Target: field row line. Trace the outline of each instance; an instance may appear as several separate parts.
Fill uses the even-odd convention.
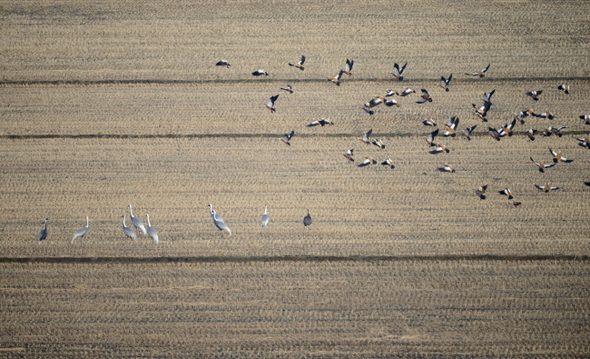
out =
[[[22,140],[27,139],[103,139],[146,139],[155,138],[159,139],[174,138],[184,139],[205,138],[275,138],[282,137],[284,133],[214,133],[210,134],[34,134],[20,135],[16,134],[0,135],[0,139]],[[343,133],[303,133],[305,134],[296,133],[295,136],[306,138],[348,138],[361,136],[359,134]],[[372,137],[415,137],[428,136],[429,133],[407,133],[383,132],[381,133],[373,133]],[[567,134],[576,135],[590,135],[590,130],[585,130],[581,131],[568,131]],[[469,136],[489,136],[489,131],[482,131],[480,132],[474,132]],[[527,131],[514,131],[514,135],[520,135],[525,136]]]
[[[182,257],[178,256],[146,257],[0,257],[0,263],[61,263],[65,264],[72,263],[186,263],[244,263],[267,262],[388,262],[411,261],[579,261],[586,262],[590,261],[590,256],[586,255],[463,255],[434,255],[428,256],[418,255],[396,256],[353,256],[289,255],[283,256],[202,256]]]
[[[10,80],[0,81],[0,86],[11,85],[86,85],[84,86],[115,84],[179,84],[218,84],[253,83],[289,83],[306,82],[310,83],[327,81],[327,78],[310,78],[306,79],[296,78],[280,78],[262,79],[258,78],[240,79],[188,79],[184,80],[172,79],[143,79],[79,80]],[[492,77],[478,78],[459,78],[453,80],[456,82],[494,82],[527,81],[590,81],[590,76],[579,76],[575,77],[508,77],[496,78]],[[386,82],[399,83],[398,79],[392,78],[347,78],[342,82],[375,82],[382,83]],[[439,82],[440,78],[406,78],[402,83],[423,82]]]

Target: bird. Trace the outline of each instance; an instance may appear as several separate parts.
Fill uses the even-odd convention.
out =
[[[293,93],[292,86],[290,85],[288,85],[285,87],[280,88],[280,89],[288,92],[292,94]]]
[[[586,186],[590,186],[590,181],[584,181],[584,183]]]
[[[367,144],[370,144],[371,142],[370,137],[372,133],[372,129],[369,129],[361,138],[357,138],[361,141]]]
[[[353,154],[354,150],[355,149],[349,149],[343,154],[345,158],[347,158],[349,161],[354,162]]]
[[[417,92],[413,89],[408,87],[409,88],[404,89],[400,94],[400,96],[404,97],[412,93],[413,93]]]
[[[490,109],[492,104],[490,101],[484,101],[484,104],[480,107],[472,103],[472,107],[476,109],[475,110],[474,114],[478,117],[484,122],[487,122],[487,113]]]
[[[522,202],[514,200],[513,199],[513,203],[512,201],[514,207],[520,206],[522,203]]]
[[[210,214],[212,218],[213,222],[218,229],[222,231],[224,230],[228,232],[230,236],[231,235],[231,231],[229,227],[227,225],[222,217],[216,213],[217,212],[213,209],[212,204],[207,204],[210,208]]]
[[[590,139],[588,138],[575,138],[580,142],[578,144],[583,147],[587,147],[585,148],[590,149]]]
[[[560,90],[564,91],[565,94],[569,94],[570,86],[565,84],[562,84],[558,86],[557,89]]]
[[[342,72],[350,76],[352,75],[352,69],[355,61],[347,59],[346,61],[345,68]]]
[[[534,129],[529,129],[526,133],[530,141],[534,141],[535,140],[535,136],[533,135],[538,131]]]
[[[486,199],[486,195],[484,194],[488,186],[486,185],[482,186],[480,186],[476,191],[476,195],[482,200]]]
[[[136,240],[137,238],[137,234],[130,227],[126,226],[125,221],[125,215],[123,215],[121,216],[122,220],[122,228],[127,238],[132,238],[130,239]]]
[[[495,139],[495,140],[500,141],[502,136],[500,134],[497,130],[491,127],[488,127],[490,136]]]
[[[146,229],[142,221],[138,218],[134,216],[133,215],[131,203],[128,207],[130,212],[130,216],[133,226],[138,229],[139,229],[145,236],[147,233]]]
[[[373,139],[371,142],[371,143],[379,148],[384,149],[385,147],[385,145],[381,139]]]
[[[436,144],[434,142],[435,137],[438,135],[439,131],[439,129],[437,129],[433,131],[426,137],[426,141],[429,145],[430,146],[436,146]]]
[[[444,166],[438,169],[441,170],[439,171],[446,172],[455,173],[455,169],[450,165],[448,163],[444,163]]]
[[[300,70],[304,70],[304,69],[303,65],[306,59],[305,56],[302,55],[301,58],[298,63],[294,64],[290,63],[288,63],[289,65],[300,69]]]
[[[266,76],[270,75],[264,70],[260,69],[255,71],[251,74],[254,76],[260,76],[264,75]]]
[[[526,93],[526,95],[530,96],[533,100],[537,101],[539,100],[539,96],[541,95],[543,91],[542,90],[539,90],[535,91],[531,91]]]
[[[381,96],[376,96],[364,105],[364,106],[371,110],[372,108],[383,103],[387,106],[390,107],[398,104],[397,103],[396,101],[392,99],[388,100]]]
[[[74,234],[71,241],[73,243],[75,239],[79,237],[82,238],[86,235],[89,230],[89,218],[87,215],[86,220],[87,218],[87,223],[85,227],[83,227],[77,230]]]
[[[491,104],[491,99],[493,95],[494,95],[496,90],[495,89],[486,94],[485,91],[483,95],[482,96],[484,102],[490,102]]]
[[[226,66],[228,68],[231,66],[229,62],[227,60],[223,60],[223,59],[221,60],[216,63],[216,66]]]
[[[359,167],[363,167],[372,164],[377,164],[377,161],[373,158],[369,156],[365,156],[365,160],[357,166]]]
[[[588,125],[590,125],[590,115],[580,115],[579,117],[580,119],[585,120],[585,124]]]
[[[266,227],[268,225],[269,221],[269,217],[267,213],[267,205],[265,205],[264,213],[263,214],[261,218],[261,225],[262,227]]]
[[[466,73],[466,75],[473,76],[477,76],[480,78],[486,77],[485,76],[485,72],[487,72],[490,66],[490,64],[489,63],[486,67],[479,71],[477,71],[473,73]]]
[[[432,102],[432,99],[426,89],[421,89],[422,95],[419,95],[422,97],[415,103],[422,104],[420,103]]]
[[[442,136],[448,136],[455,137],[456,135],[456,130],[459,123],[459,118],[455,116],[453,116],[447,120],[447,124],[445,124],[445,134],[444,132]]]
[[[304,226],[308,226],[312,224],[312,218],[309,212],[309,210],[306,211],[308,212],[307,215],[303,218],[303,222]]]
[[[45,218],[44,221],[44,227],[38,234],[38,238],[39,242],[40,242],[46,239],[48,235],[48,224],[49,218]]]
[[[550,147],[549,149],[550,152],[553,156],[553,161],[554,163],[558,163],[560,161],[566,163],[570,163],[574,161],[566,158],[560,154],[562,153],[560,152],[553,151]]]
[[[394,69],[392,75],[400,81],[403,81],[403,75],[402,75],[407,65],[407,63],[405,64],[401,67],[396,63],[394,63]]]
[[[340,70],[338,74],[334,77],[333,78],[329,78],[326,80],[330,81],[338,86],[340,86],[340,79],[342,75],[344,72],[344,70]]]
[[[537,162],[530,157],[531,160],[538,168],[540,170],[538,171],[543,173],[546,168],[549,168],[555,166],[555,163],[549,164],[545,164],[538,162]]]
[[[437,126],[437,125],[434,119],[431,118],[423,121],[421,122],[426,126]]]
[[[305,126],[308,127],[314,127],[320,125],[323,127],[323,126],[328,125],[334,125],[334,124],[331,120],[322,118],[323,119],[317,120],[315,120]]]
[[[522,124],[526,123],[525,122],[524,118],[528,117],[527,116],[532,114],[534,112],[530,109],[526,109],[526,110],[521,111],[514,117]]]
[[[535,184],[533,185],[540,190],[545,191],[543,192],[548,192],[552,190],[557,190],[561,188],[559,187],[551,186],[547,184],[547,185],[542,186]]]
[[[149,214],[146,214],[147,224],[148,222],[147,231],[147,232],[149,236],[156,244],[159,243],[159,237],[157,231],[151,226]]]
[[[395,167],[391,158],[388,158],[380,164],[385,165],[391,166],[389,167],[392,169],[396,168]]]
[[[277,99],[278,99],[279,95],[278,94],[273,96],[272,96],[267,100],[266,107],[272,112],[270,113],[274,113],[277,110],[274,108],[274,104]]]
[[[441,144],[435,144],[436,148],[429,152],[432,154],[437,154],[443,152],[450,153],[450,151],[445,145]]]
[[[513,199],[514,198],[510,189],[508,188],[502,189],[504,190],[499,191],[500,194],[505,195],[507,196],[509,200]]]
[[[281,139],[282,142],[289,146],[290,146],[290,140],[294,135],[294,130],[289,133],[290,134],[285,134]]]
[[[546,136],[550,136],[553,134],[557,135],[559,137],[563,136],[562,135],[561,130],[562,130],[568,127],[562,126],[557,128],[550,126],[548,127],[542,131],[542,135],[548,137]]]
[[[388,89],[387,91],[386,89],[386,93],[385,97],[390,97],[396,95],[400,96],[398,92],[394,90]]]
[[[507,136],[505,135],[512,136],[513,135],[513,131],[512,131],[516,123],[516,119],[512,119],[514,120],[509,124],[506,124],[498,130],[500,136],[502,137]]]
[[[462,132],[466,139],[470,141],[471,139],[471,134],[477,126],[478,125],[475,125],[465,129],[464,128]]]
[[[554,116],[551,112],[547,111],[545,112],[539,113],[539,114],[532,112],[531,115],[535,117],[542,118],[547,118],[551,120],[554,119]]]
[[[449,90],[449,88],[448,87],[452,79],[452,74],[450,74],[448,78],[441,76],[441,80],[439,86],[445,90],[447,93]]]

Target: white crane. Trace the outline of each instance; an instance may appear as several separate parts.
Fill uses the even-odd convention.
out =
[[[153,239],[154,243],[159,243],[159,238],[157,233],[155,229],[151,226],[149,214],[146,214],[147,222],[148,223],[147,230],[148,235]]]
[[[125,221],[125,215],[122,216],[122,227],[124,232],[126,236],[127,237],[132,239],[135,240],[137,239],[137,235],[130,227],[126,226]]]
[[[231,231],[229,227],[227,225],[222,217],[216,213],[211,204],[207,204],[210,208],[210,214],[215,225],[219,230],[224,230],[228,232],[230,236],[231,235]]]
[[[73,243],[75,239],[79,237],[82,238],[86,235],[89,230],[89,218],[88,216],[86,217],[87,221],[86,226],[81,228],[76,231],[72,238],[71,242]]]
[[[131,204],[127,206],[129,207],[131,221],[135,228],[139,229],[145,236],[147,233],[146,229],[142,221],[138,218],[134,216],[132,212],[132,208]]]
[[[269,217],[267,213],[267,205],[265,205],[265,208],[264,213],[261,218],[261,225],[262,227],[266,227],[268,225],[269,221]]]

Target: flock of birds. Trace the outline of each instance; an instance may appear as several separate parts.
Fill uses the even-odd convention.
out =
[[[553,119],[554,115],[550,112],[535,113],[532,109],[528,108],[517,113],[512,121],[499,128],[488,127],[489,133],[492,138],[498,141],[507,136],[512,136],[517,121],[524,125],[526,116]],[[427,136],[426,141],[431,150],[431,154],[449,153],[450,149],[436,140],[437,136],[446,137],[455,137],[458,132],[459,118],[452,116],[444,125],[444,132],[440,132],[438,128],[433,131]],[[377,106],[383,104],[388,107],[399,106],[398,102],[391,97],[396,96],[404,97],[417,92],[413,89],[408,87],[402,91],[386,90],[385,96],[376,96],[361,107],[368,115],[373,115]],[[141,220],[133,215],[132,206],[128,205],[132,225],[144,235],[148,235],[155,243],[159,242],[158,234],[155,229],[151,226],[149,214],[146,214],[147,228]],[[493,104],[492,100],[495,90],[482,94],[483,103],[480,107],[473,103],[474,115],[484,123],[488,122],[487,115]],[[530,159],[541,173],[560,162],[569,163],[573,161],[567,158],[560,153],[549,148],[552,158],[552,163],[539,162],[530,157]],[[340,87],[342,75],[352,76],[354,61],[347,59],[344,68],[339,70],[336,76],[327,78],[328,81]],[[221,215],[214,210],[212,204],[208,204],[209,210],[214,225],[221,231],[225,231],[231,236],[231,230]],[[394,170],[395,165],[391,157],[379,162],[374,157],[367,156],[356,166],[363,167],[379,163]],[[372,144],[383,150],[386,146],[382,139],[376,138],[371,138],[372,128],[357,139],[366,144]],[[401,66],[394,62],[392,76],[399,81],[403,81],[407,63]],[[555,135],[561,138],[564,127],[555,127],[549,126],[541,132],[543,136]],[[122,227],[125,237],[137,240],[137,233],[125,224],[125,215],[122,215]],[[72,243],[78,238],[82,238],[89,232],[89,218],[86,216],[86,225],[75,232],[72,238]],[[432,98],[426,89],[420,89],[420,97],[415,103],[422,104],[432,102]],[[448,77],[441,76],[439,85],[445,92],[449,92],[449,87],[453,77],[451,73]],[[335,125],[331,120],[323,118],[305,125],[309,127]],[[276,112],[275,104],[280,95],[278,94],[269,98],[266,103],[266,108],[272,113]],[[509,188],[504,188],[498,192],[513,201],[513,206],[519,206],[521,202],[514,200],[514,195]],[[39,241],[45,240],[48,236],[48,224],[49,218],[44,218],[44,226],[38,234]],[[483,79],[490,68],[489,64],[481,70],[464,74]],[[482,200],[486,199],[487,184],[476,188],[475,194]],[[475,125],[464,129],[460,132],[466,140],[471,140],[471,135],[477,126]],[[266,205],[260,221],[261,227],[266,227],[269,223],[268,209]],[[556,186],[533,184],[540,191],[547,192],[560,189]],[[302,55],[298,63],[288,63],[288,65],[303,71],[306,57]],[[525,93],[535,101],[539,100],[544,90],[536,90]],[[282,142],[289,146],[291,140],[295,134],[294,130],[279,138]],[[355,162],[354,149],[349,149],[343,155],[349,162]],[[580,146],[590,149],[590,138],[577,138]],[[444,163],[439,171],[454,173],[455,169],[449,163]],[[556,88],[566,94],[570,94],[570,85],[562,84]],[[530,141],[534,141],[537,130],[531,129],[525,132]],[[312,219],[308,209],[307,214],[303,219],[304,226],[312,225]],[[252,72],[252,76],[269,76],[268,72],[262,69]],[[432,119],[423,120],[423,125],[437,127],[437,122]],[[230,63],[226,60],[219,60],[215,66],[231,67]],[[590,115],[580,115],[579,118],[590,125]],[[293,94],[293,88],[290,84],[280,89]],[[584,182],[585,185],[590,186],[590,182]]]

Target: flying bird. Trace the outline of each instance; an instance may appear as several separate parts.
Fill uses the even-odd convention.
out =
[[[539,96],[541,95],[543,91],[542,90],[539,90],[535,91],[531,91],[526,93],[526,95],[530,96],[533,100],[537,101],[539,100]]]
[[[560,162],[569,163],[573,162],[573,160],[565,158],[565,157],[561,155],[561,152],[559,152],[553,151],[550,147],[549,149],[550,152],[553,156],[553,162],[556,163]]]
[[[540,190],[545,191],[543,192],[548,192],[552,190],[556,190],[560,189],[560,187],[556,187],[548,185],[541,186],[536,184],[534,186]]]
[[[280,88],[280,89],[288,92],[292,94],[293,93],[292,86],[290,85],[288,85],[285,87]]]
[[[565,94],[569,94],[570,86],[565,84],[562,84],[557,87],[558,90],[560,90],[564,91]]]
[[[480,186],[476,191],[476,195],[482,200],[486,199],[486,197],[485,192],[488,186],[486,185],[482,186]]]
[[[439,86],[445,90],[447,93],[449,90],[449,88],[448,87],[452,79],[452,74],[447,78],[441,76],[441,80]]]
[[[516,115],[515,119],[516,119],[522,124],[526,123],[525,122],[525,118],[533,113],[534,112],[530,109],[526,109],[526,110],[521,111]]]
[[[590,139],[588,138],[575,138],[580,142],[578,144],[583,147],[587,147],[585,148],[590,149]]]
[[[133,217],[132,207],[133,206],[129,205],[128,206],[130,212],[130,216],[133,226],[138,229],[145,235],[147,234],[146,228],[145,227],[142,221],[138,218],[134,216]]]
[[[294,64],[290,63],[288,63],[289,65],[300,69],[300,70],[304,70],[304,69],[303,65],[306,59],[305,56],[302,55],[301,58],[298,63]]]
[[[354,150],[355,149],[349,149],[343,154],[345,158],[347,158],[349,161],[354,162],[353,154]]]
[[[88,216],[86,217],[87,221],[86,226],[79,229],[75,232],[72,238],[71,242],[73,243],[75,239],[79,237],[82,238],[86,235],[89,230],[89,218]]]
[[[312,224],[312,218],[309,212],[309,210],[306,211],[308,212],[307,215],[303,218],[303,222],[304,226],[308,226]]]
[[[513,206],[516,207],[520,206],[522,203],[519,201],[513,200]]]
[[[532,116],[542,118],[547,118],[551,120],[554,119],[554,115],[551,112],[547,111],[545,112],[539,113],[539,114],[532,112]]]
[[[384,149],[385,147],[385,145],[381,139],[374,139],[370,142],[374,145],[381,149]]]
[[[358,138],[358,139],[367,144],[370,144],[371,142],[370,137],[372,133],[372,129],[371,129],[365,133],[361,138]]]
[[[447,120],[447,124],[445,124],[445,134],[444,132],[442,136],[448,136],[455,137],[456,135],[456,130],[459,123],[459,118],[455,116],[453,116]]]
[[[431,97],[427,91],[426,89],[421,89],[422,95],[419,95],[422,97],[415,103],[419,103],[419,104],[428,102],[432,102],[432,98]]]
[[[434,121],[436,120],[434,120],[430,118],[431,119],[428,119],[421,122],[426,126],[437,126],[436,122]]]
[[[229,227],[227,225],[222,217],[216,213],[211,204],[207,204],[210,208],[210,214],[212,218],[214,224],[218,229],[222,231],[224,230],[228,232],[230,236],[231,235],[231,231]]]
[[[146,214],[147,224],[148,222],[147,231],[147,232],[149,236],[156,244],[159,243],[159,237],[157,231],[151,226],[149,214]]]
[[[391,158],[388,158],[380,164],[385,165],[391,166],[389,167],[392,169],[396,168],[395,167]]]
[[[499,191],[500,194],[505,195],[507,196],[509,200],[513,199],[514,198],[510,189],[508,188],[502,189],[504,190]]]
[[[506,124],[498,130],[499,135],[502,137],[507,136],[505,135],[511,136],[513,135],[513,131],[512,131],[516,123],[516,119],[512,119],[514,120],[509,124]]]
[[[443,167],[439,168],[439,171],[446,172],[455,173],[455,169],[450,165],[447,163],[445,163]]]
[[[266,107],[272,112],[270,113],[274,113],[276,110],[274,107],[275,102],[278,98],[279,96],[278,94],[276,95],[271,97],[267,100]]]
[[[450,153],[450,151],[445,145],[441,144],[435,144],[436,148],[429,152],[432,154],[437,154],[443,152]]]
[[[433,131],[427,136],[426,141],[429,145],[430,146],[436,146],[436,144],[434,142],[435,137],[438,135],[439,131],[438,129],[437,129]]]
[[[590,115],[581,115],[578,117],[582,120],[584,120],[586,125],[590,125]]]
[[[285,134],[281,139],[282,142],[289,146],[290,146],[290,140],[294,135],[294,130],[289,133],[290,134]]]
[[[332,78],[328,78],[327,80],[337,85],[338,86],[340,86],[340,81],[341,77],[344,72],[344,70],[340,70],[338,74],[334,77]]]
[[[386,89],[386,93],[385,97],[390,97],[396,95],[400,96],[398,92],[394,90],[388,89],[387,91]]]
[[[477,77],[481,78],[485,77],[485,72],[487,72],[490,66],[490,64],[488,64],[485,68],[479,71],[477,71],[473,73],[466,73],[466,75],[473,76],[479,76]]]
[[[347,59],[346,61],[345,68],[346,69],[342,70],[343,73],[348,75],[351,76],[352,74],[352,69],[355,61]]]
[[[131,239],[135,240],[137,239],[137,235],[130,227],[126,226],[125,221],[125,215],[123,215],[121,216],[122,220],[122,228],[127,238],[131,238]]]
[[[530,141],[534,141],[535,140],[535,136],[534,136],[537,131],[538,130],[530,129],[526,132],[526,133]]]
[[[268,225],[269,221],[269,217],[267,213],[267,205],[265,205],[264,213],[263,214],[261,218],[261,225],[262,227],[266,227]]]
[[[491,99],[492,97],[495,93],[495,89],[488,93],[484,93],[482,96],[484,102],[491,102]]]
[[[323,127],[323,126],[328,125],[334,125],[334,124],[331,120],[322,118],[323,119],[317,120],[315,120],[305,126],[308,127],[314,127],[319,125]]]
[[[363,167],[372,164],[377,164],[377,162],[374,158],[367,156],[365,156],[365,160],[357,166],[359,167]]]
[[[405,64],[401,67],[396,63],[394,63],[394,69],[392,75],[400,81],[403,81],[403,75],[402,75],[407,65],[407,63]]]
[[[471,139],[471,134],[477,126],[478,125],[475,125],[465,129],[464,128],[462,132],[466,139],[470,141]]]
[[[495,140],[500,141],[502,136],[500,134],[497,130],[491,127],[488,127],[490,136],[495,139]]]
[[[560,137],[563,135],[560,131],[568,127],[562,126],[557,128],[550,126],[548,127],[542,131],[542,135],[547,137],[552,135],[553,134],[558,135],[556,136]]]
[[[409,88],[404,89],[400,94],[400,96],[404,97],[412,93],[413,93],[417,92],[413,89],[408,87]]]
[[[228,68],[231,66],[229,62],[227,60],[223,60],[223,59],[221,60],[216,63],[216,66],[226,66]]]
[[[543,173],[546,168],[549,168],[555,166],[555,163],[549,164],[545,164],[538,162],[537,162],[530,157],[531,160],[538,168],[540,170],[538,171]]]
[[[492,103],[488,101],[484,101],[484,103],[481,107],[477,107],[477,105],[473,104],[472,103],[472,107],[476,109],[475,110],[474,114],[484,122],[487,122],[487,112],[490,110]]]
[[[260,76],[264,75],[266,76],[270,75],[264,70],[260,69],[255,71],[251,74],[254,76]]]
[[[46,239],[48,235],[48,224],[49,218],[45,218],[44,221],[44,228],[40,230],[40,231],[38,234],[38,238],[39,242],[40,242]]]

